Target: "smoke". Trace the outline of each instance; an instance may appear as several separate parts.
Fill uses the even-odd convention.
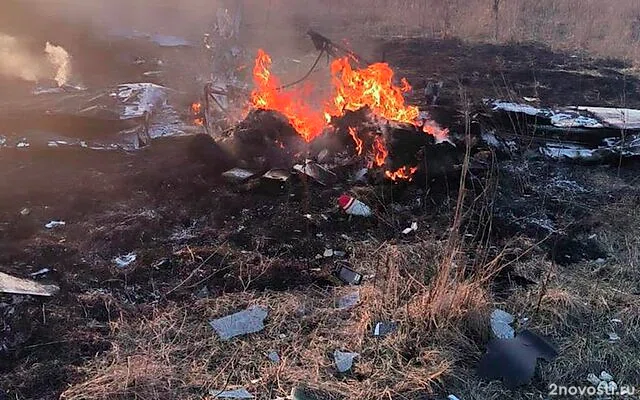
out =
[[[27,81],[34,82],[45,79],[51,79],[56,81],[60,87],[68,82],[71,72],[71,57],[65,49],[47,42],[44,49],[41,53],[36,52],[29,48],[25,42],[22,42],[15,37],[0,33],[0,74],[6,77],[22,79]]]
[[[63,47],[53,45],[47,42],[45,48],[45,52],[50,63],[57,67],[54,79],[60,87],[68,82],[71,72],[71,59],[69,54]]]

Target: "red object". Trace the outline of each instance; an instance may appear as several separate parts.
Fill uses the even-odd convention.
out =
[[[344,210],[346,210],[352,205],[355,200],[356,199],[352,197],[345,194],[344,194],[339,197],[338,202],[339,206]]]

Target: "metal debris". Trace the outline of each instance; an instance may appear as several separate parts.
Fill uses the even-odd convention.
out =
[[[375,327],[373,333],[375,337],[384,337],[394,332],[398,329],[398,324],[394,322],[378,322]]]
[[[549,362],[558,357],[558,351],[543,338],[525,329],[513,339],[494,339],[489,344],[487,352],[480,361],[478,368],[478,374],[483,378],[489,380],[502,379],[505,387],[512,388],[529,383],[534,376],[537,359],[541,358]]]
[[[458,397],[452,394],[451,394],[446,398],[449,400],[461,400]]]
[[[40,270],[33,273],[29,274],[30,277],[36,277],[47,274],[48,273],[51,271],[49,268],[44,268]]]
[[[334,359],[337,369],[340,373],[344,373],[348,371],[352,368],[354,359],[359,356],[359,353],[345,352],[340,351],[335,349],[334,354]]]
[[[345,266],[342,266],[338,269],[337,274],[338,278],[343,282],[350,285],[359,285],[362,280],[362,275]]]
[[[281,361],[280,357],[277,352],[272,350],[267,355],[267,356],[269,359],[271,361],[276,364],[277,364]]]
[[[31,212],[29,208],[24,208],[20,211],[20,215],[24,216],[28,216],[30,213]]]
[[[44,285],[34,281],[19,278],[0,272],[0,293],[23,295],[28,295],[50,297],[54,295],[59,291],[59,287],[54,285]]]
[[[331,249],[326,249],[323,254],[323,255],[325,258],[329,258],[334,256],[334,251]]]
[[[614,343],[618,342],[621,338],[620,337],[617,333],[613,332],[609,332],[608,335],[609,341],[610,343]]]
[[[340,297],[338,300],[338,308],[342,310],[345,310],[351,308],[355,306],[359,303],[360,299],[360,295],[359,291],[355,291],[353,292]]]
[[[515,318],[510,314],[500,309],[497,309],[492,312],[490,321],[493,334],[499,339],[513,339],[515,335],[515,331],[510,325],[514,322]]]
[[[284,183],[288,181],[290,179],[291,175],[292,174],[288,171],[283,169],[272,169],[264,174],[262,177],[265,179],[277,181]]]
[[[215,398],[238,399],[252,399],[255,397],[244,388],[239,389],[231,390],[222,390],[224,391],[216,390],[211,390],[209,393]]]
[[[253,306],[246,310],[211,321],[208,322],[222,340],[228,340],[234,337],[248,334],[258,332],[264,329],[264,320],[268,314],[267,310],[259,306]]]
[[[605,371],[601,371],[600,376],[599,375],[600,380],[607,382],[609,382],[613,381],[613,376],[607,372]]]
[[[586,380],[594,386],[598,386],[599,385],[601,381],[595,374],[591,373],[589,373]]]
[[[239,168],[234,168],[227,171],[222,174],[222,177],[226,180],[231,183],[242,183],[250,179],[256,175],[256,173],[245,169]]]
[[[51,221],[44,226],[48,229],[52,229],[56,227],[66,226],[66,222],[62,221]]]
[[[405,235],[407,235],[418,230],[418,226],[417,222],[413,222],[410,227],[406,228],[401,232]]]
[[[306,160],[304,164],[300,164],[294,165],[293,169],[297,172],[307,176],[311,178],[320,184],[324,186],[337,182],[337,175],[329,170],[310,160]]]
[[[137,260],[137,255],[133,252],[117,257],[113,260],[117,267],[121,269],[122,269],[126,268]]]

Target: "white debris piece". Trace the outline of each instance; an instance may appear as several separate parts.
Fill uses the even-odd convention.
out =
[[[131,253],[117,257],[114,259],[114,263],[115,263],[117,267],[123,269],[127,267],[131,264],[136,261],[137,257],[136,253],[131,252]]]
[[[619,335],[617,333],[613,332],[609,332],[608,334],[609,340],[610,343],[614,343],[620,340],[621,339]]]
[[[450,400],[461,400],[458,397],[452,394],[450,395],[449,395],[447,399]]]
[[[231,390],[222,390],[224,391],[216,390],[211,390],[210,393],[214,398],[237,399],[252,399],[255,397],[246,390],[247,389],[242,388],[241,389]]]
[[[343,352],[335,349],[334,354],[334,360],[337,368],[340,373],[343,373],[348,371],[352,368],[354,359],[359,356],[359,354],[350,352]]]
[[[404,229],[402,233],[406,235],[412,232],[413,232],[417,231],[418,227],[418,226],[417,222],[413,222],[409,228]]]
[[[48,229],[52,229],[56,227],[66,226],[66,222],[62,221],[51,221],[44,226]]]
[[[59,291],[59,287],[52,285],[44,285],[34,281],[19,278],[0,272],[0,293],[23,295],[28,295],[49,297],[54,295]]]
[[[601,381],[595,374],[591,373],[589,373],[587,377],[587,381],[592,384],[592,385],[597,387],[600,383]]]
[[[234,337],[247,334],[258,332],[264,329],[264,320],[268,314],[267,310],[259,306],[255,306],[243,311],[225,317],[210,321],[209,323],[222,340],[228,340]]]
[[[511,339],[515,337],[515,333],[514,329],[510,325],[515,321],[514,316],[500,309],[497,309],[492,312],[490,321],[493,334],[499,339]]]
[[[359,291],[355,291],[355,292],[350,293],[343,296],[338,299],[338,308],[342,310],[345,310],[353,307],[358,304],[360,300],[360,296]]]
[[[601,371],[599,378],[604,381],[609,382],[610,382],[613,380],[613,376],[607,372],[605,371]]]

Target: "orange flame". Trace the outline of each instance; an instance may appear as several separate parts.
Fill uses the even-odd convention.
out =
[[[279,80],[272,74],[270,70],[272,62],[270,56],[260,49],[257,56],[253,72],[255,87],[251,94],[251,103],[256,108],[275,111],[279,112],[285,116],[294,128],[306,142],[310,142],[316,137],[321,134],[326,125],[324,118],[322,113],[313,111],[310,106],[302,100],[304,98],[299,91],[291,90],[279,90],[280,84]]]
[[[348,128],[350,135],[355,143],[356,147],[356,150],[358,155],[362,155],[363,147],[363,140],[362,140],[357,136],[357,132],[355,128],[351,127]]]
[[[389,171],[385,171],[385,176],[393,181],[404,180],[411,181],[414,175],[418,168],[416,167],[410,167],[404,166],[393,172]]]
[[[376,136],[372,145],[374,153],[374,165],[377,167],[382,167],[385,163],[386,159],[389,154],[384,140],[381,136]]]
[[[204,119],[201,115],[202,111],[202,104],[199,102],[195,102],[191,104],[191,111],[194,117],[193,123],[198,126],[203,126],[204,124]]]
[[[325,113],[335,117],[344,115],[346,111],[355,111],[368,107],[374,115],[392,121],[415,124],[419,114],[418,108],[414,106],[406,106],[403,93],[411,88],[406,80],[402,79],[402,88],[393,84],[394,73],[387,63],[377,63],[360,70],[353,70],[348,58],[342,58],[332,62],[331,67],[332,81],[334,88],[334,95],[332,100],[326,104]]]

